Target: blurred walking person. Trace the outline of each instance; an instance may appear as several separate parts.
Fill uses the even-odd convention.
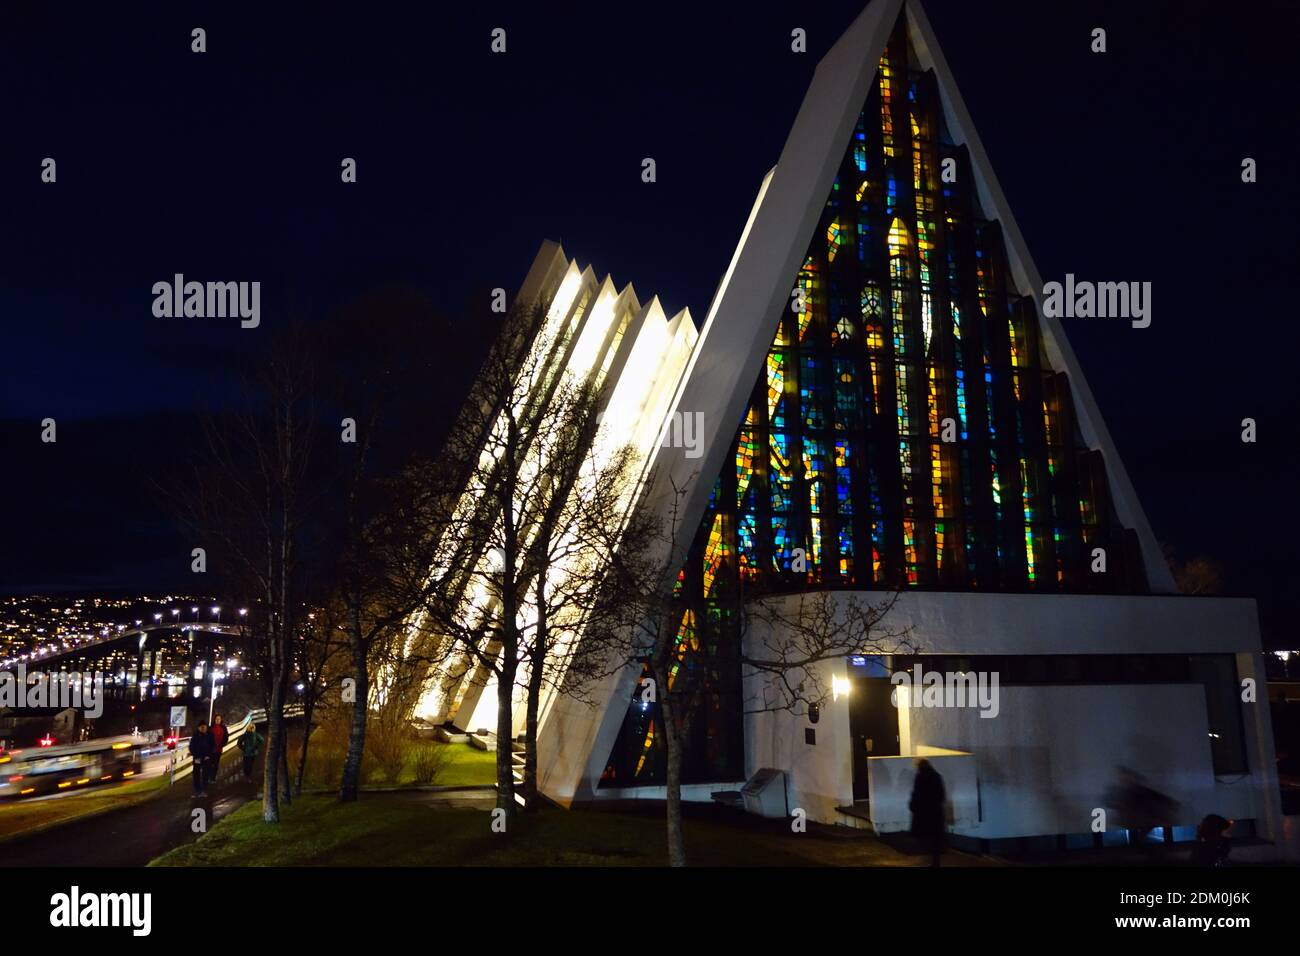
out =
[[[1231,841],[1228,833],[1234,822],[1217,814],[1208,814],[1197,827],[1196,840],[1191,853],[1191,861],[1194,865],[1219,867],[1227,865],[1231,846]]]
[[[946,793],[942,777],[927,759],[917,759],[916,764],[916,774],[909,805],[912,817],[911,832],[916,840],[931,854],[931,865],[938,868],[944,844]]]
[[[1119,825],[1127,830],[1130,845],[1138,847],[1148,856],[1155,856],[1160,844],[1149,840],[1156,829],[1163,831],[1176,818],[1179,806],[1176,800],[1150,786],[1145,776],[1133,768],[1117,765],[1115,782],[1108,790],[1105,798],[1108,805],[1115,809]]]

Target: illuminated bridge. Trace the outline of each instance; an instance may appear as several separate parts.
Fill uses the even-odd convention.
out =
[[[215,622],[165,623],[159,621],[154,624],[119,625],[102,628],[97,634],[66,638],[41,644],[27,653],[0,660],[0,670],[17,672],[21,666],[28,672],[102,672],[105,676],[105,690],[110,698],[134,700],[207,696],[214,680],[221,681],[232,668],[242,667],[238,656],[228,654],[218,661],[213,654],[222,647],[229,653],[231,643],[243,644],[254,638],[246,624],[224,625]]]

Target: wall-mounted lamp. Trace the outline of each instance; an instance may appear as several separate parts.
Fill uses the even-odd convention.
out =
[[[832,690],[833,698],[836,702],[842,696],[848,696],[850,689],[850,685],[847,677],[834,676],[832,679]]]

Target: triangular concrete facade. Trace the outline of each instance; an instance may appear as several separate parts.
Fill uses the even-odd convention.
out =
[[[921,68],[934,70],[948,132],[969,151],[978,201],[986,218],[999,221],[1004,236],[1011,276],[1020,293],[1036,300],[1044,354],[1054,370],[1068,374],[1083,442],[1103,455],[1118,519],[1137,534],[1151,592],[1174,593],[1174,582],[1058,319],[1042,314],[1042,282],[923,10],[915,0],[873,0],[820,62],[776,166],[766,176],[661,426],[661,440],[676,414],[703,414],[702,458],[687,458],[680,448],[659,446],[641,506],[668,513],[678,487],[689,489],[677,506],[682,534],[670,566],[681,565],[692,531],[704,516],[714,479],[733,453],[733,440],[783,313],[789,307],[793,283],[816,229],[858,117],[876,79],[878,64],[900,15],[904,15],[911,45]],[[598,711],[561,699],[551,700],[538,749],[541,789],[561,803],[592,796],[617,735],[638,673],[632,668],[608,680],[595,696],[608,702]]]

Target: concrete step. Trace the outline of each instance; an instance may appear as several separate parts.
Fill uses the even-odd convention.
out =
[[[454,728],[438,727],[434,732],[434,739],[444,743],[464,743],[468,741],[469,735]]]
[[[527,805],[526,801],[519,790],[517,786],[516,787],[513,794],[516,803],[521,807],[526,807]],[[522,781],[517,780],[514,782],[518,785]]]
[[[854,805],[837,807],[836,811],[841,817],[835,822],[839,825],[874,832],[874,827],[871,821],[867,801],[855,801]]]

